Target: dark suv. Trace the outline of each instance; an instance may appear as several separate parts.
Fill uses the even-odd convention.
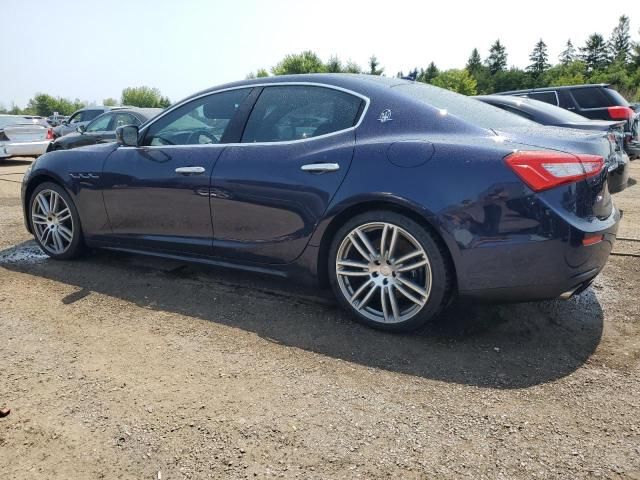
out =
[[[636,113],[620,93],[607,84],[588,84],[585,85],[561,86],[501,92],[497,95],[508,95],[523,96],[548,103],[574,112],[591,119],[614,120],[626,120],[625,133],[625,149],[631,159],[640,157],[640,113]]]

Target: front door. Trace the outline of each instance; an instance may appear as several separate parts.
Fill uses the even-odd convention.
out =
[[[247,122],[240,144],[229,145],[222,153],[214,168],[211,189],[211,207],[214,229],[214,252],[216,256],[270,264],[287,263],[296,259],[305,248],[311,235],[349,169],[355,144],[355,125],[364,107],[364,100],[358,96],[332,88],[308,85],[266,86],[257,101]]]
[[[250,89],[241,89],[199,97],[160,117],[141,132],[141,147],[119,147],[105,162],[102,179],[105,206],[111,226],[113,240],[129,248],[153,249],[190,255],[211,255],[213,236],[209,201],[211,172],[225,146],[221,142],[227,128]]]

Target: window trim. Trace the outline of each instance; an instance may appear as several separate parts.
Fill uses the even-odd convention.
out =
[[[166,115],[188,103],[202,98],[207,96],[234,90],[250,88],[267,88],[271,86],[309,86],[326,88],[335,90],[350,94],[364,101],[365,105],[361,110],[358,120],[353,126],[337,131],[313,137],[301,139],[272,142],[262,142],[242,143],[242,142],[193,145],[177,145],[143,146],[134,147],[128,146],[121,146],[118,148],[133,149],[143,148],[146,149],[166,149],[191,147],[198,148],[208,147],[245,146],[284,145],[313,141],[333,136],[357,129],[362,123],[368,111],[371,101],[369,97],[354,91],[334,85],[317,82],[267,82],[269,83],[246,84],[203,93],[199,95],[189,98],[184,101],[172,106],[155,117],[142,128],[139,132],[139,138],[144,138],[148,129],[157,121]],[[255,97],[251,106],[251,111],[257,100]],[[244,127],[248,120],[248,114],[244,121]]]

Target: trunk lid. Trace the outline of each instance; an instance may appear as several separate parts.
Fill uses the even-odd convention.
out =
[[[20,143],[42,141],[46,140],[48,128],[36,124],[31,125],[12,125],[4,127],[2,130],[10,142]]]

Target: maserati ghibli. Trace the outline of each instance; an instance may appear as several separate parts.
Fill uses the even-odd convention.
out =
[[[38,158],[24,177],[22,194],[26,226],[46,255],[64,261],[79,256],[86,247],[126,251],[265,272],[330,287],[341,305],[360,321],[372,327],[394,331],[414,330],[432,319],[456,296],[503,302],[567,298],[587,288],[606,263],[614,241],[620,217],[607,188],[608,142],[594,142],[590,134],[543,126],[468,97],[429,85],[404,80],[363,75],[316,74],[263,78],[222,85],[188,97],[141,126],[120,126],[114,143],[50,152]]]

